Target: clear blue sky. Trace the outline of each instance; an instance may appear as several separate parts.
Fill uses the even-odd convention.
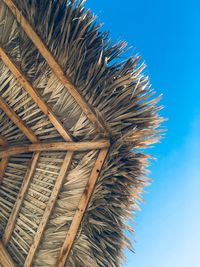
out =
[[[122,1],[104,0],[99,1],[88,0],[86,5],[97,15],[100,21],[105,23],[104,29],[109,30],[113,41],[125,40],[141,54],[142,58],[148,65],[146,72],[150,75],[152,85],[159,94],[164,93],[162,104],[166,107],[161,113],[170,120],[164,124],[168,130],[165,139],[150,151],[157,157],[157,161],[151,165],[151,176],[154,180],[153,184],[147,188],[144,197],[145,203],[141,206],[142,210],[136,214],[136,234],[131,240],[136,240],[135,247],[135,254],[126,252],[127,262],[123,267],[200,267],[200,261],[200,103],[200,1],[196,0],[183,1],[173,0],[166,1],[158,0],[126,0]]]

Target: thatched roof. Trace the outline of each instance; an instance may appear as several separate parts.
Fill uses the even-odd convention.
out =
[[[147,181],[145,170],[148,158],[142,149],[158,140],[158,127],[161,120],[158,114],[157,98],[152,97],[154,93],[149,84],[148,79],[142,72],[144,66],[139,64],[139,56],[132,57],[122,63],[117,59],[126,46],[123,42],[114,45],[109,41],[108,34],[101,32],[90,11],[84,10],[82,1],[46,0],[0,0],[0,240],[0,266],[62,266],[75,267],[120,266],[123,258],[123,249],[131,246],[123,230],[131,230],[127,223],[136,209],[143,188]]]

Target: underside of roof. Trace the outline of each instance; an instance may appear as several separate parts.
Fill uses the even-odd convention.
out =
[[[90,11],[84,9],[83,1],[49,0],[0,0],[0,266],[6,267],[13,266],[103,267],[122,266],[124,248],[132,248],[125,232],[133,230],[126,224],[136,210],[142,190],[147,183],[146,172],[149,157],[142,150],[159,139],[159,125],[162,120],[158,113],[160,108],[157,104],[159,97],[155,97],[147,77],[142,72],[145,66],[139,63],[139,57],[135,56],[121,63],[117,57],[124,51],[125,43],[112,44],[109,40],[108,34],[101,31]]]

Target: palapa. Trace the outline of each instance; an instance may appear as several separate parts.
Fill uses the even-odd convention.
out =
[[[141,150],[159,139],[159,125],[162,120],[159,115],[158,97],[154,97],[154,91],[149,84],[148,78],[143,73],[144,66],[137,55],[123,62],[119,61],[118,57],[124,51],[126,44],[122,42],[112,45],[107,33],[101,32],[100,27],[89,10],[84,10],[83,1],[47,0],[0,0],[0,179],[0,266],[36,266],[101,267],[120,266],[123,261],[124,247],[132,248],[125,231],[132,231],[127,222],[137,209],[143,187],[147,184],[146,172],[149,156]]]

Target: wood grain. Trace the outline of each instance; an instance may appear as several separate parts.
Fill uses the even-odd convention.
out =
[[[107,154],[108,153],[108,149],[102,149],[99,154],[92,171],[87,183],[87,184],[81,198],[79,204],[67,235],[59,255],[56,267],[64,267],[65,263],[68,258],[75,239],[85,212],[90,199],[94,190],[96,182],[98,178],[104,162]]]
[[[82,142],[61,142],[45,143],[41,143],[29,144],[17,146],[10,146],[6,147],[1,150],[0,151],[0,158],[6,158],[13,155],[24,153],[32,152],[51,151],[81,151],[98,150],[100,149],[109,147],[110,144],[108,140],[102,139],[101,140]]]

